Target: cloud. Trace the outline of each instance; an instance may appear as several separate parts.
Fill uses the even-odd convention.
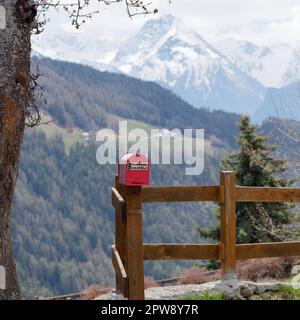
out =
[[[300,47],[299,35],[300,25],[300,5],[290,7],[286,10],[285,14],[283,13],[281,17],[270,19],[260,20],[256,20],[252,23],[241,25],[240,30],[232,30],[227,33],[226,36],[236,37],[240,39],[246,39],[253,42],[263,45],[273,45],[281,43],[287,43],[293,47],[299,49]]]
[[[253,0],[249,1],[233,0],[172,0],[171,4],[166,0],[152,0],[153,6],[159,9],[159,16],[165,14],[172,14],[180,18],[189,25],[194,28],[205,38],[211,41],[221,40],[220,38],[230,37],[249,40],[259,44],[269,45],[286,42],[294,46],[299,46],[298,31],[300,28],[300,11],[299,0]],[[88,21],[80,32],[85,34],[88,38],[100,38],[108,34],[116,38],[122,39],[134,33],[149,19],[153,18],[153,16],[137,16],[131,19],[127,16],[124,3],[117,3],[107,7],[102,5],[100,12],[92,21]],[[53,34],[64,31],[75,32],[74,29],[70,24],[70,20],[64,15],[51,12],[49,15],[52,19],[45,31]],[[92,0],[93,8],[94,8],[98,0]]]

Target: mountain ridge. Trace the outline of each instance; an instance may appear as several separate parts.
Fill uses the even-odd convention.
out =
[[[124,41],[103,37],[85,38],[83,33],[67,33],[65,37],[57,37],[53,35],[33,39],[33,53],[71,62],[81,63],[99,70],[125,74],[145,80],[154,81],[173,92],[194,106],[199,108],[204,107],[214,111],[220,109],[233,112],[255,114],[265,104],[264,99],[269,87],[281,88],[300,79],[300,53],[285,44],[268,47],[256,45],[248,41],[229,39],[211,43],[207,41],[195,30],[189,27],[181,20],[171,15],[167,15],[154,19],[148,20],[137,33]]]
[[[264,94],[264,89],[259,83],[237,68],[222,54],[206,41],[195,31],[186,26],[182,21],[171,16],[164,16],[160,19],[147,21],[139,32],[128,40],[128,44],[124,45],[124,49],[120,49],[112,63],[117,68],[125,73],[141,79],[155,81],[176,93],[195,107],[207,107],[213,109],[221,109],[241,113],[251,111],[261,104]]]
[[[259,81],[263,86],[270,88],[270,87],[279,88],[283,87],[300,79],[300,67],[299,54],[293,49],[284,43],[270,47],[266,46],[258,46],[252,42],[232,39],[227,39],[214,43],[214,45],[242,70]]]
[[[48,58],[33,60],[33,64],[38,63],[40,72],[45,75],[40,78],[40,84],[46,92],[45,98],[49,101],[43,108],[50,116],[57,119],[59,125],[67,127],[78,127],[87,131],[94,131],[104,127],[111,127],[111,119],[115,117],[114,127],[119,117],[130,119],[135,115],[134,120],[142,121],[155,126],[171,129],[177,128],[181,129],[190,128],[205,129],[207,135],[213,135],[217,137],[228,136],[235,136],[237,130],[234,125],[238,121],[239,115],[232,113],[227,113],[221,110],[212,111],[202,108],[196,109],[170,91],[161,87],[157,83],[144,81],[121,74],[115,74],[98,71],[90,67],[77,64],[52,60]],[[233,145],[235,140],[231,137],[226,143]],[[225,115],[230,125],[226,125],[224,121]],[[84,94],[87,99],[81,99]]]

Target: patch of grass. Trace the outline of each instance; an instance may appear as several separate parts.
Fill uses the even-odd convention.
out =
[[[148,138],[142,140],[145,144],[149,143],[148,147],[150,147],[151,139],[151,129],[157,129],[161,130],[163,129],[155,126],[150,126],[149,124],[142,122],[131,120],[127,120],[127,128],[128,132],[135,129],[143,129],[148,134]],[[159,143],[161,147],[161,150],[167,150],[172,156],[174,153],[174,142],[173,138],[172,138],[167,135],[163,140],[161,137],[157,137],[154,133],[154,137],[159,138]],[[201,146],[202,148],[201,139],[190,137],[186,137],[183,141],[183,131],[182,133],[182,144],[184,140],[184,147],[188,150],[195,150],[196,146],[198,147],[198,153]],[[205,139],[205,143],[204,152],[212,157],[216,148],[213,149],[211,140]],[[128,142],[129,148],[137,142]],[[192,133],[195,134],[195,132]]]
[[[182,298],[182,300],[223,300],[223,297],[221,293],[213,293],[206,290],[204,293],[200,294],[191,295],[187,295]]]
[[[283,297],[284,299],[289,300],[300,300],[300,288],[295,288],[291,286],[287,285],[283,285],[279,287],[279,292]]]
[[[67,153],[71,147],[75,144],[77,143],[81,143],[85,144],[86,142],[84,139],[80,130],[70,132],[54,123],[50,123],[45,125],[41,125],[36,129],[43,131],[48,139],[54,138],[56,136],[61,136],[65,146]]]
[[[134,129],[144,129],[150,137],[150,133],[152,128],[156,128],[156,126],[151,126],[151,125],[144,122],[134,120],[130,119],[131,120],[125,119],[121,119],[127,121],[127,126],[128,132]]]

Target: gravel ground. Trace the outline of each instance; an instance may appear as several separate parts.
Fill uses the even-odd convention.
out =
[[[300,288],[300,284],[293,283],[273,282],[258,283],[247,281],[230,281],[225,282],[218,281],[214,282],[210,282],[202,284],[179,285],[160,287],[154,287],[145,290],[145,300],[158,300],[181,299],[186,296],[190,295],[201,294],[206,292],[215,293],[222,293],[225,299],[244,300],[253,295],[259,295],[268,292],[276,292],[280,286],[285,285],[292,286],[296,288]],[[114,292],[99,297],[95,300],[125,300],[123,296]]]

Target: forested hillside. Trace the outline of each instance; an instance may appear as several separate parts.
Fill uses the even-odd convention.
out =
[[[102,166],[97,163],[95,157],[96,149],[94,145],[74,145],[67,155],[62,139],[58,138],[47,140],[43,133],[27,132],[23,148],[21,167],[14,207],[14,243],[23,293],[30,297],[40,294],[47,295],[78,291],[93,283],[98,283],[111,286],[114,284],[113,271],[110,259],[110,247],[114,242],[114,213],[111,203],[110,189],[113,185],[116,168],[107,165]],[[144,209],[144,241],[160,242],[179,242],[200,241],[196,230],[197,226],[206,224],[211,220],[209,206],[194,203],[187,205],[147,205]],[[184,183],[188,184],[217,182],[218,160],[207,156],[205,174],[193,178],[186,176],[183,168],[172,166],[153,166],[151,176],[152,184],[165,184]],[[174,263],[164,263],[147,263],[146,274],[160,278],[178,274]]]
[[[86,131],[94,131],[106,127],[114,127],[120,118],[139,120],[148,124],[165,128],[204,128],[207,135],[213,135],[232,145],[237,131],[235,124],[238,120],[238,115],[221,111],[215,111],[211,112],[205,109],[196,109],[169,91],[152,82],[143,81],[123,75],[101,72],[86,66],[47,59],[38,60],[34,58],[34,64],[39,61],[39,70],[43,75],[39,78],[40,83],[45,90],[45,97],[49,103],[44,107],[52,117],[56,119],[58,125],[68,128],[77,127]]]
[[[110,286],[114,285],[114,276],[110,258],[110,247],[114,240],[114,213],[111,203],[110,189],[113,185],[116,168],[108,165],[102,166],[96,162],[96,146],[93,141],[82,143],[77,139],[79,130],[90,131],[95,131],[104,127],[115,128],[118,119],[123,118],[140,121],[153,126],[172,128],[204,128],[206,140],[205,167],[203,174],[199,176],[186,176],[184,167],[161,165],[152,167],[151,184],[205,184],[218,182],[220,157],[235,147],[236,125],[239,116],[220,111],[196,110],[170,92],[153,83],[140,81],[126,76],[99,72],[87,67],[47,59],[40,62],[40,69],[44,75],[41,82],[46,91],[48,103],[46,110],[48,114],[56,119],[55,124],[51,124],[34,129],[27,129],[21,156],[21,165],[14,205],[14,245],[23,295],[27,297],[65,293],[79,291],[94,283]],[[211,221],[211,205],[204,203],[179,204],[145,205],[144,210],[144,238],[146,242],[184,242],[201,241],[197,232],[198,225],[207,226]],[[146,274],[159,278],[169,277],[179,273],[181,268],[186,263],[162,262],[146,262]],[[276,143],[283,143],[279,149],[285,155],[293,154],[295,147],[282,140],[280,131]],[[273,121],[264,124],[263,131],[274,134],[280,124]],[[71,133],[75,127],[78,133]],[[292,161],[296,160],[296,156],[292,156]],[[56,131],[61,136],[55,136]]]
[[[81,290],[94,282],[112,286],[114,282],[109,248],[114,241],[114,214],[110,201],[110,190],[114,181],[115,168],[111,166],[100,166],[96,161],[96,147],[93,142],[86,144],[76,144],[77,137],[69,131],[75,130],[95,131],[104,127],[115,128],[120,118],[142,121],[155,127],[180,128],[205,128],[208,148],[205,155],[205,172],[199,177],[187,177],[182,166],[154,166],[151,175],[152,184],[179,184],[212,183],[218,180],[219,155],[234,144],[236,115],[223,112],[210,112],[206,110],[196,110],[170,92],[151,82],[144,82],[125,76],[99,72],[88,67],[45,59],[40,61],[39,68],[42,73],[41,83],[45,90],[48,103],[42,110],[55,119],[55,123],[27,130],[22,152],[20,172],[14,206],[14,242],[23,293],[27,296],[56,294]],[[199,224],[207,223],[211,219],[209,205],[191,204],[187,206],[173,205],[145,206],[144,225],[144,235],[145,241],[187,242],[200,240],[196,229]],[[159,278],[178,274],[177,264],[173,263],[148,262],[145,273]],[[55,131],[63,136],[55,138]],[[66,135],[75,137],[66,141]],[[231,126],[226,126],[227,117]]]

